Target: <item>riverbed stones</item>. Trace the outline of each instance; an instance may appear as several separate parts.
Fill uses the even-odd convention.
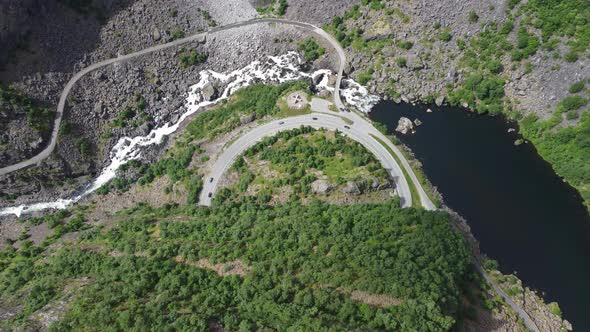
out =
[[[208,82],[201,90],[201,95],[204,101],[209,101],[213,100],[216,94],[216,90],[212,83]]]

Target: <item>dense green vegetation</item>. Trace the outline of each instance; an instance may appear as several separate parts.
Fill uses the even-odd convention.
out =
[[[556,173],[563,177],[571,184],[576,187],[584,199],[586,205],[590,210],[590,113],[584,111],[577,126],[556,128],[556,125],[561,122],[561,112],[552,119],[545,121],[539,121],[533,116],[525,117],[521,122],[521,130],[523,135],[533,142],[542,157],[551,163]]]
[[[224,133],[229,132],[239,126],[240,122],[240,116],[254,113],[257,119],[276,114],[280,111],[277,102],[281,96],[290,91],[294,91],[308,88],[307,83],[300,81],[298,82],[291,82],[273,86],[261,84],[254,84],[239,90],[234,94],[229,102],[224,102],[216,108],[215,112],[206,112],[202,114],[189,124],[186,129],[186,140],[195,140],[205,138],[212,139]]]
[[[530,25],[541,31],[542,43],[551,43],[552,38],[557,37],[567,37],[570,39],[567,43],[570,47],[570,51],[576,54],[587,50],[590,44],[590,7],[587,1],[579,0],[532,0],[524,4],[522,10],[525,14],[525,22]]]
[[[47,108],[41,106],[33,100],[15,89],[5,86],[0,84],[0,109],[5,109],[10,114],[24,110],[26,113],[28,125],[39,132],[44,133],[48,132],[51,128],[54,117],[54,112]],[[3,126],[0,123],[0,128]]]
[[[487,76],[481,73],[474,73],[467,77],[462,88],[449,92],[449,102],[452,104],[466,103],[471,108],[479,112],[486,112],[494,114],[498,114],[502,112],[503,108],[504,86],[504,81],[500,78]]]
[[[170,36],[171,40],[175,40],[180,39],[185,37],[185,32],[179,28],[175,28],[170,34]]]
[[[370,188],[372,178],[377,178],[381,184],[388,179],[388,175],[371,153],[358,143],[347,138],[336,132],[318,131],[310,127],[302,127],[297,129],[281,132],[274,136],[266,138],[244,152],[244,157],[249,161],[247,166],[243,159],[238,159],[234,166],[240,175],[236,190],[242,192],[246,191],[250,183],[255,183],[261,186],[266,202],[271,196],[274,190],[289,185],[292,189],[292,195],[301,198],[311,192],[311,183],[318,179],[320,172],[331,184],[341,185],[349,181],[355,181],[361,190],[366,190]],[[257,165],[259,161],[266,161],[270,162],[267,167],[279,176],[271,178],[265,176],[263,171],[256,170],[256,174],[252,173],[250,164]]]
[[[212,209],[168,206],[157,209],[142,205],[119,214],[117,226],[86,232],[78,243],[66,246],[45,258],[42,254],[43,248],[32,246],[29,241],[20,250],[8,249],[0,252],[0,294],[2,301],[24,304],[17,316],[0,324],[8,328],[23,325],[31,313],[63,297],[68,285],[83,284],[68,291],[74,292],[63,318],[52,326],[51,330],[93,330],[108,327],[117,330],[207,330],[210,324],[216,323],[228,330],[250,331],[267,328],[281,330],[341,330],[443,331],[452,328],[459,305],[459,286],[465,277],[469,256],[459,235],[452,229],[446,213],[411,209],[400,209],[397,202],[377,205],[332,206],[316,201],[305,207],[295,202],[269,208],[244,198],[238,201],[217,199]],[[245,267],[243,276],[231,275],[223,277],[192,264],[205,258],[213,264],[240,260]],[[365,304],[351,299],[349,293],[354,290],[387,295],[394,304],[383,307]]]
[[[304,57],[306,61],[312,61],[316,60],[325,53],[325,49],[319,46],[313,37],[309,37],[301,41],[298,46],[300,51],[304,52]]]
[[[283,16],[285,14],[288,7],[288,0],[278,0],[278,4],[277,5],[277,0],[272,0],[269,5],[262,7],[257,7],[256,9],[258,13],[263,14],[274,14],[279,16]]]

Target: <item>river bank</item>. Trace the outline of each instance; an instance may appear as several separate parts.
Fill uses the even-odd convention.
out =
[[[416,134],[397,135],[413,152],[422,163],[424,172],[433,184],[443,196],[446,204],[466,219],[483,252],[498,260],[503,273],[516,273],[530,288],[539,290],[547,302],[557,301],[563,310],[566,319],[571,321],[576,330],[587,330],[590,323],[586,318],[587,307],[582,300],[590,293],[585,281],[590,277],[588,262],[590,255],[590,220],[578,193],[554,173],[549,164],[540,158],[531,144],[514,145],[519,138],[514,128],[499,117],[481,116],[454,108],[421,105],[397,104],[390,101],[384,101],[374,107],[370,115],[373,120],[386,124],[391,133],[396,127],[401,116],[414,120],[418,118],[422,124],[415,127]]]

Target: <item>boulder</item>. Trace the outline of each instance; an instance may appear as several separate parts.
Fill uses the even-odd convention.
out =
[[[102,102],[99,102],[95,104],[93,110],[94,112],[99,113],[102,111],[103,107],[103,106]]]
[[[444,96],[440,96],[436,98],[435,103],[437,106],[441,106],[444,102],[445,97]]]
[[[161,34],[159,30],[158,29],[154,29],[152,32],[152,37],[154,41],[159,41],[161,37]]]
[[[395,130],[403,134],[407,134],[409,132],[413,132],[413,128],[414,128],[413,124],[411,120],[405,117],[401,117],[398,122],[398,125]]]
[[[319,179],[310,184],[313,192],[319,194],[326,194],[332,191],[334,187],[333,186],[329,181],[321,179]]]
[[[383,190],[388,189],[393,187],[393,185],[391,181],[390,180],[386,180],[379,184],[377,190]]]
[[[217,92],[215,88],[211,83],[207,83],[201,90],[201,95],[205,101],[209,101],[213,100],[216,95],[216,91]]]
[[[362,193],[358,186],[356,182],[350,181],[348,181],[341,189],[342,192],[348,194],[356,195],[360,195]]]
[[[244,115],[240,117],[240,123],[243,125],[253,122],[256,118],[256,114],[255,113],[251,113],[251,114]]]

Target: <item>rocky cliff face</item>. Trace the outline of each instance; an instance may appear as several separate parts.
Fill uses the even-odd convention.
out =
[[[33,13],[31,9],[37,6],[40,1],[36,0],[7,0],[0,3],[0,48],[4,50],[8,50],[20,40],[26,38],[26,35],[29,30],[29,26],[32,21],[31,19]],[[0,53],[0,62],[6,61],[10,53],[4,51]]]
[[[507,20],[513,22],[513,28],[506,39],[517,50],[518,30],[524,15],[517,16],[518,6],[511,11],[504,2],[488,0],[480,1],[466,1],[451,0],[433,1],[411,0],[403,2],[385,2],[382,8],[361,5],[357,13],[343,22],[346,34],[359,29],[361,38],[369,42],[365,44],[352,42],[346,49],[350,63],[346,72],[356,78],[365,77],[372,92],[390,96],[395,99],[410,102],[424,101],[431,102],[438,98],[439,103],[444,101],[450,91],[461,87],[470,73],[464,59],[470,49],[470,43],[479,38],[480,34],[500,29]],[[512,62],[508,53],[504,56],[498,69],[505,78],[504,90],[508,100],[520,111],[526,114],[535,113],[541,118],[548,118],[558,102],[568,95],[568,88],[574,82],[590,77],[590,61],[582,55],[578,61],[566,62],[562,56],[568,52],[568,39],[563,39],[551,52],[541,46],[530,58]],[[540,32],[530,28],[530,32],[540,37]]]

